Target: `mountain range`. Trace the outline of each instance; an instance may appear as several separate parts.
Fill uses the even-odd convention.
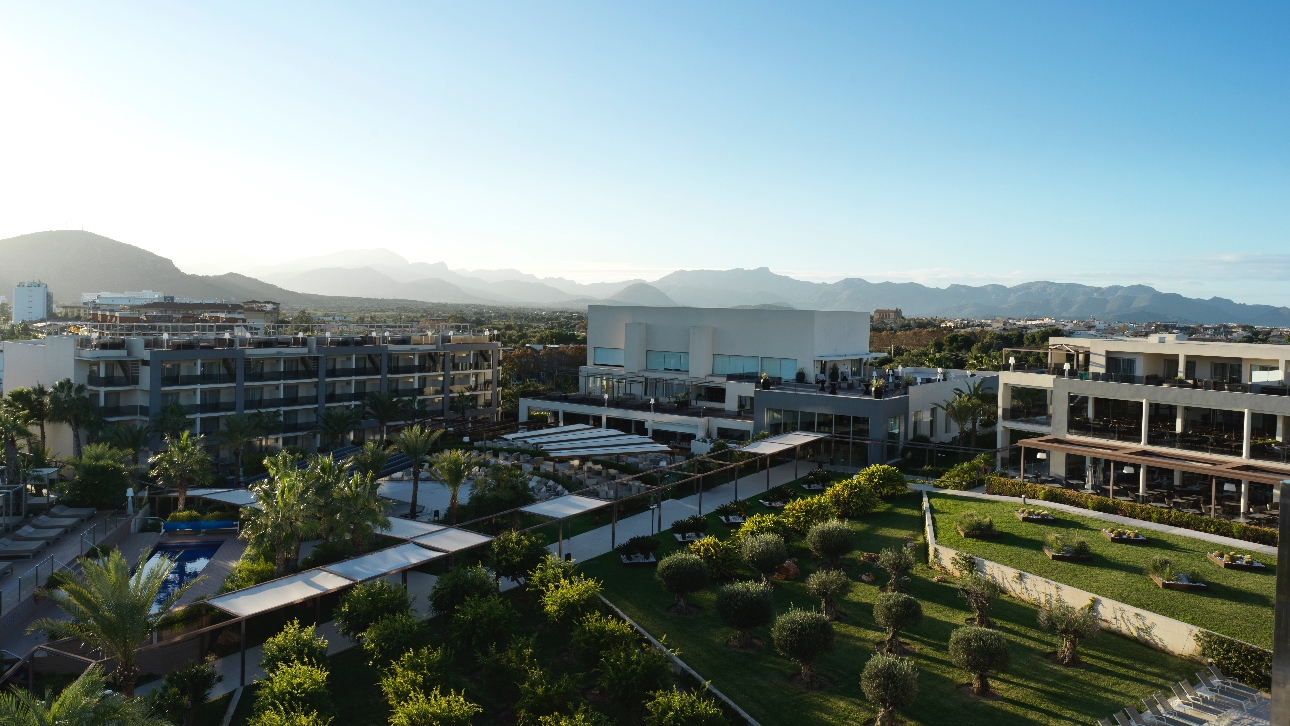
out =
[[[276,300],[287,309],[360,309],[424,306],[433,303],[579,308],[592,304],[723,307],[781,307],[834,310],[901,308],[906,316],[934,316],[955,318],[1046,317],[1130,322],[1231,323],[1290,327],[1290,308],[1239,303],[1223,298],[1193,299],[1141,285],[1103,287],[1043,281],[1001,285],[930,287],[916,283],[871,282],[854,277],[827,284],[803,281],[765,269],[680,270],[653,281],[640,279],[588,284],[557,277],[540,277],[513,269],[453,270],[443,263],[411,262],[387,249],[351,250],[213,276],[184,273],[170,260],[137,247],[88,232],[67,230],[42,232],[0,240],[0,290],[10,290],[17,281],[40,279],[48,284],[57,302],[78,302],[82,292],[150,289],[192,299]]]

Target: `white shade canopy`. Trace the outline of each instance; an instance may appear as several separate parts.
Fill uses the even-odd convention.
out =
[[[415,544],[407,543],[322,567],[326,571],[356,581],[365,581],[411,568],[444,556],[444,553],[426,549]]]
[[[566,495],[522,507],[520,511],[536,514],[557,519],[571,516],[606,506],[611,503],[597,499],[573,495]]]
[[[254,494],[247,490],[236,489],[205,495],[205,498],[213,501],[217,501],[238,506],[250,506],[259,507]]]
[[[416,544],[443,552],[452,553],[471,548],[491,541],[492,537],[464,530],[453,528],[445,528],[440,531],[413,540]]]
[[[792,432],[771,437],[751,444],[740,449],[741,451],[758,455],[776,454],[803,444],[825,438],[828,435],[810,432]]]
[[[353,580],[322,570],[310,570],[208,600],[208,604],[237,617],[247,617],[305,601],[349,586]]]
[[[381,534],[405,540],[411,540],[445,528],[441,526],[397,517],[389,517],[390,526],[386,529],[377,531]]]

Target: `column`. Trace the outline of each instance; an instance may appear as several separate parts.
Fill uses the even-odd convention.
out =
[[[1243,521],[1248,510],[1249,499],[1248,498],[1248,488],[1249,482],[1246,480],[1241,480],[1241,493],[1240,506],[1241,520]]]
[[[1252,415],[1251,409],[1243,409],[1243,429],[1242,452],[1242,458],[1249,459],[1251,455]]]
[[[1185,408],[1181,405],[1176,405],[1176,426],[1175,433],[1180,434],[1184,432],[1185,412]]]
[[[1149,414],[1149,401],[1143,398],[1142,403],[1143,407],[1142,411],[1141,428],[1141,445],[1148,446]],[[1144,473],[1144,483],[1145,481],[1145,471]]]
[[[1179,354],[1178,359],[1178,369],[1177,376],[1186,377],[1187,358],[1187,354]]]
[[[560,408],[559,413],[559,423],[560,427],[565,425],[564,420],[564,410]]]
[[[1147,471],[1148,467],[1144,465],[1139,465],[1139,501],[1144,502],[1147,495]]]

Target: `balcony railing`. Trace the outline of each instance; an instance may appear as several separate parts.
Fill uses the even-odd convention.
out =
[[[300,406],[312,406],[317,404],[318,399],[317,395],[307,395],[303,396],[258,399],[245,401],[244,409],[249,411]]]
[[[278,429],[280,433],[297,433],[308,432],[316,430],[318,425],[316,421],[288,423],[281,425]]]
[[[117,405],[119,406],[96,407],[96,411],[105,418],[132,417],[147,417],[149,414],[149,407],[141,405]]]
[[[1251,458],[1259,460],[1286,463],[1290,462],[1290,443],[1282,442],[1274,443],[1251,443]]]
[[[1243,453],[1243,446],[1240,437],[1221,434],[1208,434],[1154,430],[1149,432],[1148,441],[1149,445],[1239,458]]]
[[[1004,408],[1002,412],[1004,420],[1022,423],[1026,423],[1047,426],[1051,424],[1051,418],[1047,405],[1038,407],[1016,407]]]
[[[360,393],[330,393],[326,394],[326,403],[337,403],[360,402],[365,400],[371,394],[365,391]]]
[[[284,381],[317,379],[317,372],[308,370],[296,370],[294,371],[270,371],[248,372],[244,373],[244,381],[249,382],[269,382]]]
[[[1121,421],[1102,419],[1071,418],[1068,422],[1068,432],[1074,434],[1109,440],[1136,443],[1141,443],[1141,422],[1135,424]]]
[[[184,409],[186,413],[208,413],[229,412],[237,410],[235,401],[220,401],[218,402],[208,402],[184,405]]]
[[[94,371],[89,373],[87,381],[87,385],[94,387],[110,388],[111,387],[128,387],[138,385],[139,381],[138,376],[114,375],[103,376]]]
[[[381,375],[379,369],[371,368],[328,368],[326,374],[328,379],[336,378],[355,377],[376,377]]]
[[[236,375],[225,372],[215,373],[171,375],[162,375],[162,386],[167,387],[196,385],[200,384],[207,385],[231,385],[236,383]]]

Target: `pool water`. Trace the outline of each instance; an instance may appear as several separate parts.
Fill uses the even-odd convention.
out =
[[[165,556],[175,561],[175,565],[163,583],[153,607],[153,612],[157,611],[162,603],[182,586],[196,579],[220,546],[221,542],[203,543],[164,544],[155,546],[144,568],[155,567],[160,557]]]

